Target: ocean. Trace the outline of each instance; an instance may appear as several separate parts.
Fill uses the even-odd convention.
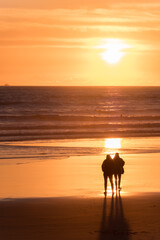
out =
[[[124,136],[132,137],[139,136],[160,136],[160,87],[0,87],[0,141],[13,141],[22,140],[45,139],[50,139],[85,138],[113,137]]]
[[[96,153],[102,152],[100,148],[94,144],[93,148],[87,148],[86,139],[95,139],[98,143],[98,139],[113,138],[133,138],[160,137],[160,87],[14,87],[6,86],[0,88],[0,138],[1,144],[0,148],[1,154],[1,159],[18,158],[20,159],[32,157],[39,158],[60,157],[82,154]],[[71,139],[74,147],[68,148],[63,142]],[[78,139],[82,139],[84,143],[83,149],[75,144]],[[59,143],[57,144],[51,147],[49,142]],[[28,144],[29,141],[33,143],[29,147]]]

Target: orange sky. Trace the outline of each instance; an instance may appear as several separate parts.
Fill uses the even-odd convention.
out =
[[[112,0],[108,1],[104,0],[83,0],[79,1],[73,0],[58,0],[0,0],[0,50],[1,54],[0,71],[0,85],[8,84],[13,85],[114,85],[149,85],[151,86],[160,85],[160,65],[159,61],[160,55],[160,2],[155,0],[151,1],[144,1],[140,0],[132,2],[128,0],[120,1]],[[110,64],[102,59],[101,54],[107,50],[102,47],[108,39],[119,39],[131,47],[124,50],[125,54],[117,64]]]

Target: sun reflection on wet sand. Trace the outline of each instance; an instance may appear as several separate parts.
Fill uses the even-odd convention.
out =
[[[122,138],[107,138],[104,143],[105,151],[104,153],[106,154],[110,154],[113,159],[115,153],[119,151],[118,150],[122,148]]]
[[[121,196],[135,195],[132,193],[132,194],[129,192],[128,192],[121,190],[120,192],[116,192],[116,190],[114,190],[114,194],[113,194],[110,186],[108,187],[107,188],[107,192],[105,195],[103,190],[100,194],[95,195],[97,196],[95,197],[102,197],[106,196],[110,198],[114,196],[118,196],[116,195],[121,194]]]

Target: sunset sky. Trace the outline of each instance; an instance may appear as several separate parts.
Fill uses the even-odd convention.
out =
[[[1,55],[0,70],[0,85],[8,84],[11,85],[48,85],[52,86],[83,85],[103,85],[143,85],[156,86],[160,85],[160,1],[126,0],[83,0],[79,1],[75,0],[0,0],[0,51]]]

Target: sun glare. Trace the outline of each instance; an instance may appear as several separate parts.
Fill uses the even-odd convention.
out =
[[[109,138],[105,140],[105,148],[114,149],[120,149],[121,147],[121,143],[122,139],[120,138]]]
[[[130,45],[126,44],[123,40],[117,39],[107,39],[105,43],[99,47],[105,49],[106,51],[102,53],[101,54],[102,59],[110,64],[114,64],[118,63],[121,59],[126,53],[125,51],[124,53],[124,49],[130,48]]]
[[[109,139],[105,139],[105,143],[104,145],[106,150],[105,153],[107,154],[111,154],[111,157],[114,157],[114,155],[117,151],[117,150],[121,148],[121,143],[122,139],[120,138],[107,138]]]

